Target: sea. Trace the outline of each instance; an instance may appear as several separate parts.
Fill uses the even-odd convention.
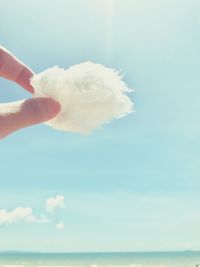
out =
[[[59,267],[200,267],[200,251],[184,251],[182,252],[133,252],[99,253],[32,253],[28,252],[24,253],[20,252],[4,252],[0,253],[0,267],[54,267],[52,266]]]

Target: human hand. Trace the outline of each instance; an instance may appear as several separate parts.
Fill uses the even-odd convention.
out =
[[[27,100],[24,100],[10,103],[0,104],[0,139],[5,137],[10,134],[22,128],[50,120],[58,114],[60,110],[60,104],[52,99],[48,97],[39,97],[35,98],[31,98]],[[28,67],[21,62],[8,51],[0,46],[0,77],[2,77],[15,82],[31,93],[35,92],[30,83],[30,78],[35,74]]]

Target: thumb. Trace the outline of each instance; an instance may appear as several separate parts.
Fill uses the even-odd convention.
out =
[[[59,103],[52,99],[48,97],[36,97],[38,98],[33,98],[26,100],[5,104],[0,104],[0,139],[12,133],[13,132],[25,127],[44,122],[49,120],[56,116],[59,112],[61,108]]]

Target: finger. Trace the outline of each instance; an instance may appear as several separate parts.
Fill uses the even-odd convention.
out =
[[[33,93],[34,91],[33,87],[30,84],[30,79],[34,74],[32,70],[31,70],[13,55],[7,50],[5,48],[1,47],[0,48],[0,76],[10,80],[16,82],[21,86],[30,92]]]
[[[5,104],[0,104],[0,139],[22,128],[50,120],[58,114],[60,110],[60,104],[52,99],[48,97],[37,97],[39,98],[34,98],[17,102]]]
[[[25,66],[18,76],[17,77],[16,81],[14,82],[16,82],[25,89],[31,93],[34,93],[34,90],[30,83],[30,79],[33,77],[34,73],[29,69]]]

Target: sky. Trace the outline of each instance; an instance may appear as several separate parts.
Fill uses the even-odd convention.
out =
[[[72,65],[89,60],[122,71],[125,80],[129,87],[135,90],[130,96],[135,106],[135,112],[125,118],[114,121],[88,136],[57,131],[45,125],[39,125],[24,129],[0,141],[0,250],[41,251],[67,251],[152,251],[200,249],[199,227],[200,223],[199,201],[200,175],[200,104],[200,81],[199,77],[200,57],[199,53],[200,41],[200,19],[199,14],[200,2],[196,0],[70,0],[11,0],[0,0],[0,43],[11,51],[37,73],[56,65],[66,68]],[[0,78],[0,101],[3,103],[32,97],[28,93],[12,82]]]

